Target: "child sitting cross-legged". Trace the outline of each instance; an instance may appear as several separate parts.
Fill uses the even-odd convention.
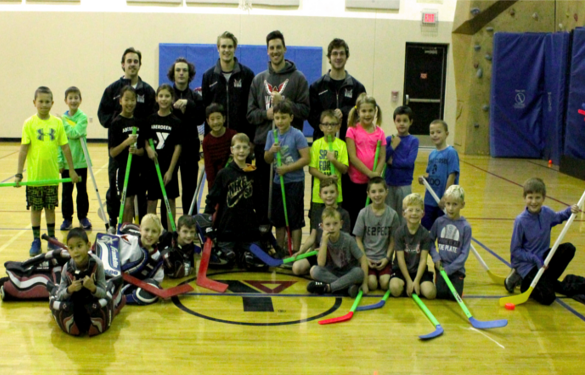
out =
[[[341,231],[342,224],[340,212],[328,206],[323,210],[322,223],[323,234],[317,260],[318,265],[312,267],[310,272],[311,276],[315,281],[310,282],[307,287],[308,292],[320,294],[337,292],[346,290],[351,297],[355,298],[359,291],[360,283],[363,293],[368,293],[368,283],[365,277],[368,271],[367,259],[354,240],[349,234]]]
[[[424,215],[424,203],[423,198],[418,194],[414,193],[406,196],[401,204],[405,221],[394,233],[395,247],[396,254],[393,266],[393,273],[390,280],[390,288],[391,292],[394,297],[399,297],[405,294],[410,297],[413,292],[433,300],[436,296],[436,290],[433,280],[433,274],[428,271],[427,260],[431,245],[431,241],[429,233],[421,224],[421,220]]]

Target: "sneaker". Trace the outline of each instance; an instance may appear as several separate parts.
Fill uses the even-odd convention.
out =
[[[307,286],[307,291],[310,293],[317,294],[321,295],[327,292],[329,287],[329,284],[323,282],[317,281],[311,281]]]
[[[351,298],[356,298],[357,294],[358,295],[360,288],[360,286],[356,284],[354,284],[348,288],[348,293]]]
[[[51,250],[60,250],[61,248],[61,247],[57,245],[50,242],[48,242],[48,249]],[[54,237],[50,237],[50,239],[57,241],[58,240]]]
[[[116,235],[116,226],[114,225],[115,226],[110,225],[107,230],[107,233],[111,235]]]
[[[60,227],[60,230],[63,231],[71,230],[72,228],[72,221],[70,220],[64,219],[64,220]]]
[[[41,254],[41,242],[40,238],[35,238],[32,243],[29,252],[29,256],[32,257]]]
[[[512,270],[505,280],[505,286],[506,290],[510,293],[514,293],[514,289],[521,284],[522,280],[522,278],[516,270],[517,269],[512,269]]]
[[[80,224],[84,230],[90,230],[92,227],[92,225],[90,221],[86,218],[80,220]]]

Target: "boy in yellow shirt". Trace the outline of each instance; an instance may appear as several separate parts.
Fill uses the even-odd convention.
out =
[[[61,119],[49,114],[54,102],[51,90],[47,87],[41,86],[35,92],[34,104],[37,109],[37,114],[24,121],[20,152],[18,162],[18,169],[14,179],[17,188],[22,180],[25,161],[28,163],[27,180],[33,182],[59,179],[59,165],[58,161],[59,147],[61,147],[69,167],[72,182],[77,183],[79,178],[75,170],[67,138]],[[34,237],[29,254],[32,257],[41,253],[40,229],[42,209],[45,209],[48,234],[51,238],[55,238],[55,209],[58,205],[58,184],[40,186],[26,186],[27,209],[31,208],[31,223]],[[49,244],[49,249],[53,249],[53,245]]]

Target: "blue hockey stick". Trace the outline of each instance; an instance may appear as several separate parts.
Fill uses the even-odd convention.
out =
[[[480,321],[474,318],[467,308],[463,301],[455,289],[445,271],[441,268],[440,273],[448,287],[469,320],[473,327],[481,329],[487,329],[503,327],[507,325],[508,321],[505,319],[489,321]]]
[[[389,297],[390,293],[390,290],[388,290],[380,301],[374,304],[362,306],[358,306],[355,311],[363,311],[377,309],[381,308],[385,305],[386,301]]]

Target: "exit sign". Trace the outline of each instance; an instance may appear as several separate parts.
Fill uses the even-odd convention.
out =
[[[438,12],[436,11],[423,11],[422,14],[422,23],[425,24],[434,25],[438,23]]]

